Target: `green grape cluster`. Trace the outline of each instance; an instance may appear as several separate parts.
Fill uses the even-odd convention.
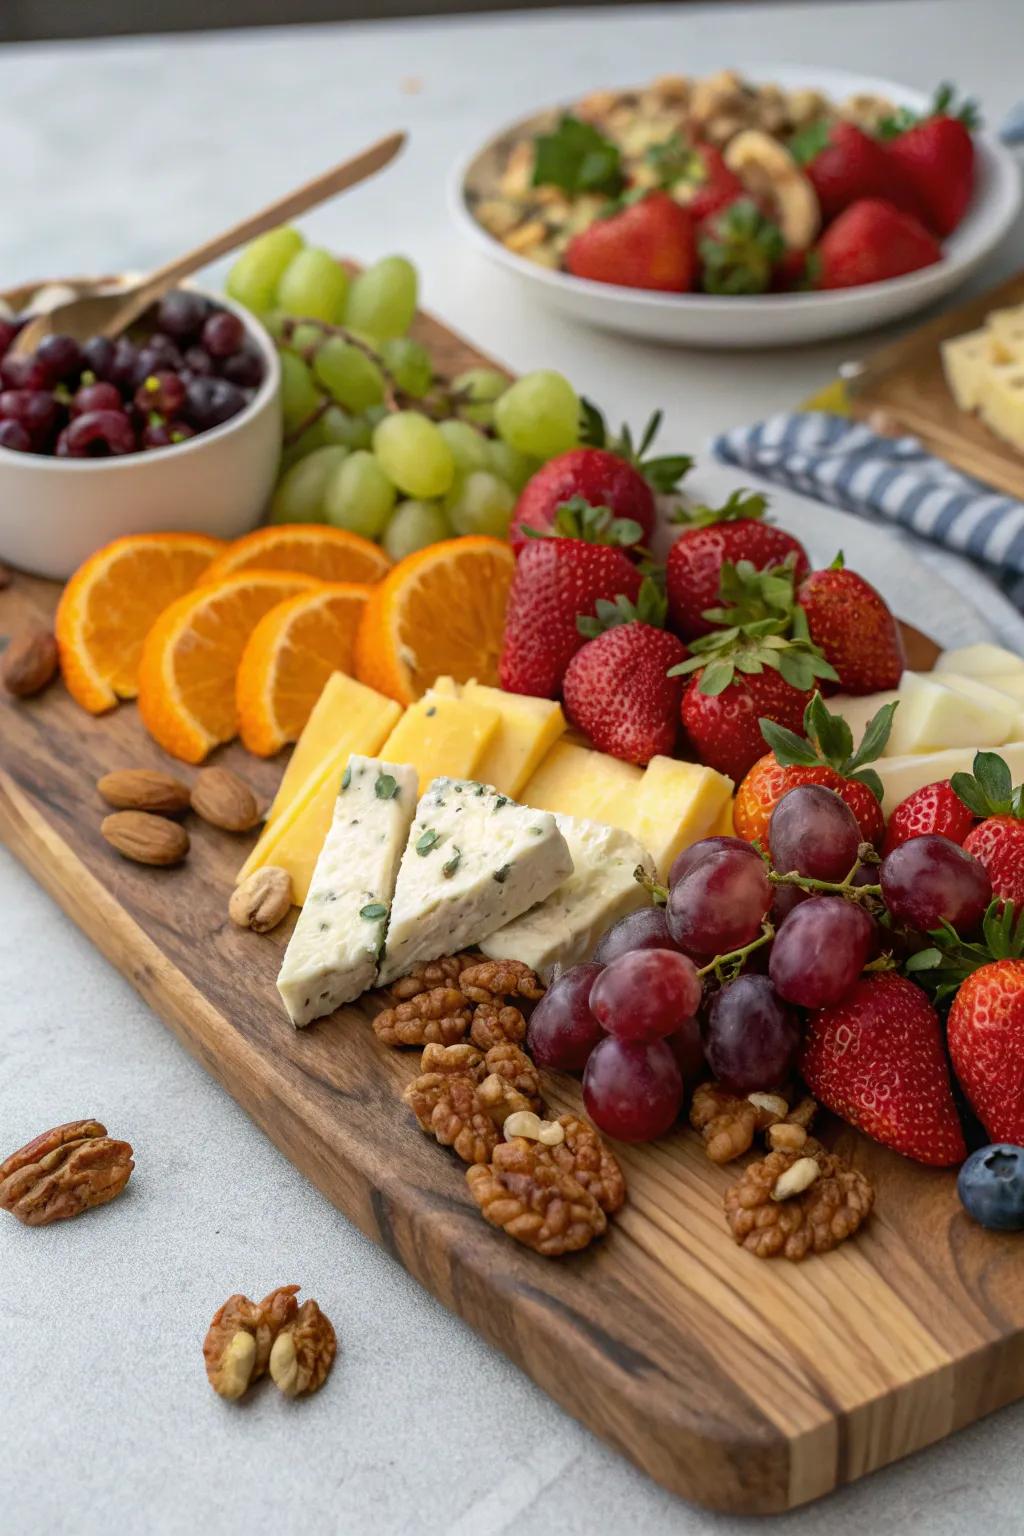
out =
[[[476,366],[447,381],[437,376],[429,350],[408,332],[417,312],[417,271],[404,256],[389,255],[352,277],[327,250],[307,245],[297,229],[284,226],[264,234],[243,250],[228,275],[227,293],[260,316],[278,343],[282,376],[283,449],[281,471],[270,514],[275,522],[326,522],[380,542],[395,560],[442,539],[471,534],[505,537],[519,492],[542,462],[576,445],[580,428],[580,403],[570,383],[556,371],[538,370],[512,383],[497,370]]]

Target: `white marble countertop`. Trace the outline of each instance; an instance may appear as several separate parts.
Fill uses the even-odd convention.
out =
[[[557,1532],[741,1532],[750,1522],[712,1516],[672,1498],[584,1431],[348,1225],[286,1162],[5,852],[0,854],[0,1149],[6,1151],[51,1124],[93,1113],[135,1144],[138,1170],[122,1200],[79,1221],[36,1232],[0,1224],[0,1530],[20,1536],[75,1530],[76,1536],[357,1532],[369,1525],[382,1536],[491,1536],[535,1526]],[[852,344],[747,356],[670,352],[580,330],[518,302],[506,280],[457,243],[444,216],[443,183],[452,159],[506,118],[598,83],[636,81],[670,68],[696,72],[743,60],[792,60],[894,75],[922,88],[954,76],[997,123],[1019,95],[1024,19],[1019,0],[861,2],[844,4],[638,8],[8,49],[0,57],[0,287],[28,278],[153,264],[398,124],[412,129],[411,147],[389,175],[320,211],[305,224],[314,239],[365,258],[400,248],[417,259],[428,305],[513,367],[559,366],[618,419],[667,408],[666,442],[699,447],[712,431],[787,406],[821,383]],[[1021,1406],[771,1527],[802,1534],[854,1529],[949,1536],[973,1523],[1019,1530]],[[342,1353],[328,1388],[307,1404],[289,1405],[269,1388],[237,1408],[216,1400],[203,1380],[199,1341],[212,1310],[235,1288],[257,1295],[291,1280],[319,1299],[338,1327]],[[1024,233],[1019,229],[978,280],[989,283],[1023,262]]]

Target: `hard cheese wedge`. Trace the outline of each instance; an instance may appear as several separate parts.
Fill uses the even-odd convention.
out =
[[[895,714],[887,752],[891,756],[957,747],[995,747],[1006,741],[1013,730],[1018,712],[1014,701],[989,689],[982,698],[970,686],[970,681],[952,673],[925,674],[905,672],[900,683],[899,694],[900,704]]]
[[[585,818],[629,829],[627,817],[630,799],[636,792],[643,778],[641,769],[599,752],[564,741],[557,741],[523,789],[522,798],[526,803],[539,809]]]
[[[382,754],[391,760],[407,763],[418,771],[421,793],[435,777],[448,776],[458,778],[475,776],[486,749],[497,732],[500,717],[496,710],[430,688],[418,701],[407,709],[381,748]]]
[[[307,899],[286,951],[277,985],[292,1022],[299,1027],[362,995],[374,982],[399,864],[415,809],[417,784],[415,771],[407,767],[355,754],[350,760],[335,798],[332,821],[316,864]]]
[[[942,363],[948,385],[959,408],[964,411],[973,411],[979,403],[985,371],[992,360],[992,339],[988,331],[984,328],[944,341],[941,347]]]
[[[290,805],[296,794],[314,770],[322,767],[330,756],[344,751],[375,755],[401,715],[400,706],[390,699],[341,672],[335,672],[328,679],[293,750],[266,820],[268,827]]]
[[[983,377],[978,409],[982,419],[990,429],[1020,451],[1024,451],[1024,362],[1011,362],[1003,364],[989,365]]]
[[[510,693],[471,681],[463,686],[461,696],[463,701],[496,711],[499,718],[497,729],[473,772],[476,777],[512,797],[519,797],[544,757],[565,731],[566,723],[561,707],[557,701]]]
[[[880,776],[883,786],[883,809],[887,817],[898,804],[910,794],[930,783],[948,779],[956,772],[971,772],[976,749],[971,747],[950,749],[931,753],[885,758],[872,765]],[[999,756],[1008,764],[1014,785],[1024,782],[1024,741],[1004,745],[997,749]]]
[[[656,755],[648,764],[638,789],[629,796],[624,824],[652,855],[660,879],[665,879],[676,856],[692,843],[713,833],[732,801],[733,785],[730,779],[707,766]]]
[[[640,843],[625,831],[582,819],[557,814],[554,819],[568,846],[574,872],[551,895],[479,942],[479,947],[487,957],[521,959],[547,981],[555,965],[567,967],[588,959],[605,930],[620,918],[650,902],[650,897],[633,875],[639,865],[653,874],[653,859]]]
[[[1024,660],[1008,649],[989,643],[979,643],[943,652],[935,664],[935,671],[939,673],[948,672],[984,679],[1015,675],[1024,676]]]
[[[572,861],[567,844],[552,815],[524,807],[479,782],[438,778],[431,784],[421,800],[402,861],[395,892],[380,979],[383,984],[407,973],[419,962],[433,960],[475,944],[551,894],[572,872]]]

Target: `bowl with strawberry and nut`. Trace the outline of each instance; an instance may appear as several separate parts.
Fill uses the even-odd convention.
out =
[[[577,102],[532,115],[502,130],[455,172],[450,197],[456,222],[486,256],[522,281],[542,302],[588,324],[665,342],[729,348],[796,344],[861,331],[920,309],[960,283],[1003,237],[1020,207],[1020,175],[1011,154],[981,126],[977,105],[946,84],[931,95],[842,71],[766,66],[745,73],[727,68],[702,78],[666,74],[643,88],[595,90]]]

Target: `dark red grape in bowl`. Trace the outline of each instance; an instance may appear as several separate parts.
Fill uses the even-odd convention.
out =
[[[961,846],[938,834],[926,834],[899,845],[883,859],[879,873],[883,898],[889,911],[898,923],[926,933],[938,928],[943,921],[950,923],[960,934],[968,935],[977,929],[992,898],[991,881],[983,865]]]
[[[132,423],[124,412],[109,410],[87,412],[74,418],[61,433],[57,445],[57,457],[110,457],[134,452],[137,447],[135,433]]]
[[[675,948],[630,951],[605,966],[593,985],[589,1000],[590,1009],[598,1023],[604,1030],[622,1039],[647,1041],[670,1035],[698,1011],[703,987],[692,960]]]
[[[699,840],[680,852],[676,857],[669,870],[668,883],[670,889],[693,867],[709,854],[731,848],[760,857],[749,842],[736,836],[722,834],[710,836]]]
[[[583,1069],[594,1046],[606,1035],[589,1009],[590,990],[603,969],[598,963],[588,962],[570,967],[553,980],[531,1014],[527,1034],[527,1049],[537,1065],[557,1070],[578,1071]]]
[[[590,1055],[583,1079],[583,1098],[586,1112],[598,1128],[613,1138],[629,1142],[651,1141],[669,1130],[678,1116],[683,1100],[683,1080],[673,1052],[665,1039],[647,1042],[627,1041],[608,1035],[595,1046]]]
[[[770,950],[769,975],[777,993],[785,1001],[808,1008],[817,1009],[840,1001],[855,985],[872,951],[876,925],[873,918],[860,906],[840,896],[818,896],[798,905],[779,927]]]
[[[160,302],[156,317],[158,329],[178,341],[192,340],[200,333],[210,311],[210,305],[204,297],[187,289],[169,291]]]
[[[202,345],[213,358],[222,359],[232,356],[239,351],[245,340],[245,331],[242,321],[235,315],[227,311],[220,311],[210,316],[204,324],[201,339]]]
[[[618,920],[605,932],[594,951],[593,959],[600,964],[607,964],[616,959],[621,955],[634,950],[664,948],[677,948],[669,932],[665,907],[650,906],[640,908]]]
[[[186,388],[183,416],[200,431],[208,430],[228,420],[240,412],[247,403],[245,395],[238,387],[225,380],[217,378],[197,378],[190,381]]]
[[[748,844],[742,849],[729,847],[710,854],[691,867],[670,891],[667,906],[669,932],[679,947],[688,953],[708,957],[729,952],[747,945],[757,938],[772,901],[772,889],[763,860]]]
[[[43,338],[37,347],[34,356],[36,364],[44,370],[48,383],[51,387],[78,376],[84,366],[81,346],[72,336],[53,334]]]
[[[121,393],[115,385],[109,382],[98,380],[96,382],[84,384],[75,392],[70,404],[70,412],[73,417],[97,410],[123,410],[123,403]]]
[[[801,1031],[795,1013],[781,1000],[768,976],[744,974],[723,986],[711,1000],[703,1033],[706,1059],[713,1077],[728,1091],[744,1097],[750,1093],[775,1088],[785,1083],[792,1073],[801,1037]]]
[[[29,434],[20,422],[5,419],[0,421],[0,447],[19,452],[30,452],[32,447],[32,440]]]

